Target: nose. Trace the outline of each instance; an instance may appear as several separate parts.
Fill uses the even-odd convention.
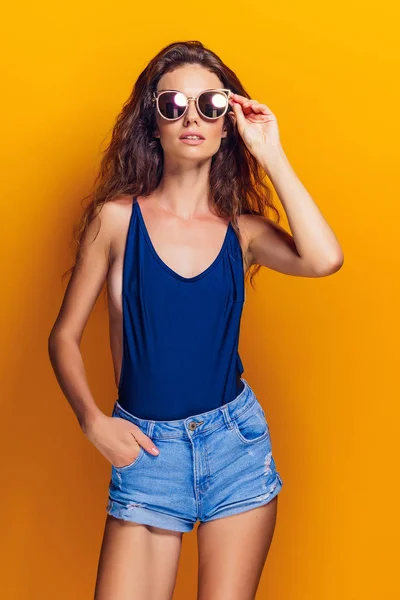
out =
[[[192,122],[196,121],[198,125],[200,119],[199,115],[197,111],[195,99],[189,99],[188,102],[188,107],[186,112],[184,116],[184,120],[185,124],[190,123],[194,123]]]

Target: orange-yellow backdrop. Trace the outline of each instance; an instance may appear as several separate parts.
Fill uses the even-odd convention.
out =
[[[59,278],[72,262],[71,231],[80,211],[80,200],[90,192],[104,142],[139,72],[162,46],[181,39],[201,39],[237,72],[251,96],[271,107],[278,119],[282,142],[291,163],[337,235],[345,255],[344,267],[332,277],[313,279],[291,277],[263,268],[257,279],[257,292],[248,287],[239,347],[245,367],[244,377],[252,384],[268,416],[277,465],[283,479],[275,534],[256,599],[291,600],[391,600],[400,596],[398,580],[398,418],[399,255],[398,244],[399,47],[395,36],[399,23],[394,2],[367,3],[339,0],[327,6],[312,0],[285,3],[235,2],[221,5],[109,2],[22,2],[10,4],[3,19],[2,173],[2,388],[1,598],[13,599],[91,599],[103,529],[110,465],[84,436],[53,375],[47,355],[47,337],[59,309],[66,283]],[[109,348],[106,305],[101,294],[85,331],[82,347],[88,378],[95,398],[104,411],[110,411],[116,396]],[[196,531],[185,535],[175,598],[188,600],[196,597]]]

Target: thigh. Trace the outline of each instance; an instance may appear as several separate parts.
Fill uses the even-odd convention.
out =
[[[222,598],[229,598],[229,600],[254,600],[257,589],[267,555],[271,544],[276,522],[278,496],[275,496],[269,503],[240,513],[219,518],[200,524],[197,531],[198,541],[199,565],[198,600],[216,600]]]
[[[107,515],[98,566],[94,600],[160,600],[172,600],[177,574],[183,534],[177,531],[170,531],[156,527],[122,520]]]

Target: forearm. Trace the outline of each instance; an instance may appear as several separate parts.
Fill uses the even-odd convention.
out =
[[[270,179],[285,210],[298,253],[304,259],[314,266],[316,270],[322,270],[340,264],[343,260],[343,254],[339,243],[333,231],[323,216],[312,198],[295,173],[281,145],[279,145],[257,156],[258,161]]]
[[[48,343],[48,347],[49,357],[58,382],[67,400],[72,408],[83,431],[86,433],[88,426],[93,423],[94,419],[98,416],[103,414],[97,406],[94,400],[89,387],[82,357],[78,343],[68,335],[60,333],[53,333],[49,336]]]

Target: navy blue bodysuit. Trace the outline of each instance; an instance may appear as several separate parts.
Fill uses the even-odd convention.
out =
[[[230,221],[223,244],[215,260],[200,274],[187,278],[175,272],[158,255],[149,236],[136,196],[133,200],[124,255],[122,286],[123,331],[123,353],[120,379],[118,389],[118,402],[125,410],[142,419],[163,420],[175,420],[212,410],[234,399],[244,387],[241,377],[243,367],[238,350],[240,323],[245,294],[242,252],[238,238]]]

